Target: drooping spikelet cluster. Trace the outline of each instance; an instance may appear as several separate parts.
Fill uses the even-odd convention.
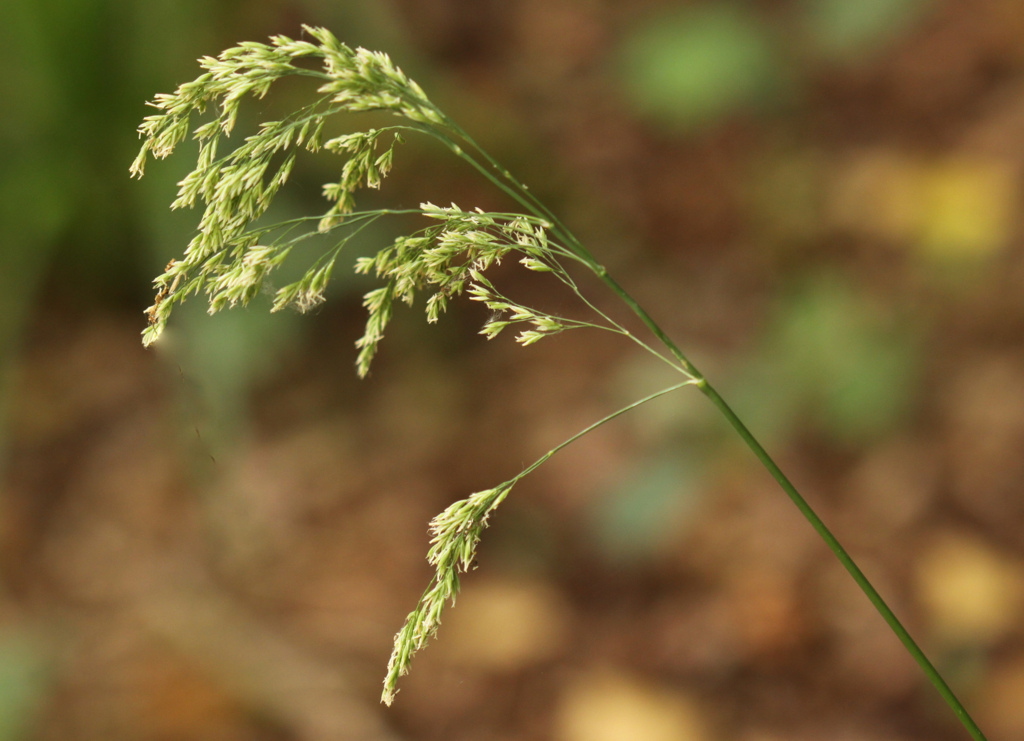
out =
[[[435,575],[413,611],[407,616],[405,624],[396,636],[393,652],[389,660],[382,699],[389,706],[397,693],[397,681],[407,673],[414,654],[433,638],[440,624],[441,613],[447,604],[454,602],[459,589],[459,574],[471,570],[476,556],[476,548],[491,512],[505,499],[517,480],[513,479],[494,488],[475,493],[454,503],[434,518],[430,523],[431,540],[428,561],[435,569]]]
[[[382,53],[348,47],[323,28],[304,28],[317,43],[276,35],[269,44],[246,42],[199,62],[206,72],[169,94],[158,95],[151,104],[161,112],[145,119],[139,130],[144,142],[130,172],[141,177],[148,157],[165,158],[191,134],[200,143],[196,168],[181,181],[173,208],[192,207],[199,201],[205,206],[197,233],[181,259],[174,260],[157,280],[157,300],[148,310],[150,325],[143,335],[147,345],[160,335],[175,303],[201,290],[208,294],[211,312],[249,300],[260,291],[265,276],[284,261],[296,240],[266,245],[260,241],[272,229],[255,227],[281,186],[287,182],[299,151],[325,149],[348,156],[339,180],[323,187],[332,207],[318,219],[320,233],[337,226],[354,207],[354,192],[363,187],[377,188],[390,169],[399,127],[367,131],[322,141],[326,117],[341,111],[387,110],[407,120],[412,127],[446,127],[445,119],[415,84]],[[246,96],[263,97],[277,79],[295,75],[318,79],[317,99],[282,120],[265,122],[225,156],[217,151],[235,127],[241,102]],[[278,290],[274,309],[290,305],[303,309],[320,302],[334,261],[329,258],[297,282]],[[193,117],[204,113],[208,107],[214,109],[214,118],[191,129]],[[309,69],[307,59],[321,60],[320,68]]]

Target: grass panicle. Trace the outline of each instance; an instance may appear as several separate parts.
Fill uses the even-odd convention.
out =
[[[293,307],[303,311],[321,303],[339,255],[348,241],[375,220],[399,214],[419,213],[425,226],[356,261],[355,272],[374,276],[381,284],[363,296],[368,320],[357,344],[356,372],[366,376],[398,302],[411,305],[424,293],[427,322],[437,322],[452,300],[464,294],[491,312],[480,331],[489,340],[514,326],[523,347],[570,329],[594,328],[620,335],[667,363],[680,374],[680,382],[619,409],[557,445],[511,479],[455,502],[431,521],[428,561],[435,574],[398,633],[387,669],[382,700],[390,705],[414,655],[436,635],[445,607],[456,599],[462,574],[474,566],[478,543],[491,515],[518,482],[568,444],[635,407],[690,385],[703,393],[767,469],[865,593],[975,741],[985,738],[961,703],[857,565],[744,424],[677,345],[548,208],[429,100],[424,92],[383,53],[347,47],[324,28],[303,27],[311,41],[275,36],[267,43],[246,42],[199,61],[204,73],[150,103],[159,113],[145,118],[139,129],[143,144],[130,172],[140,178],[150,157],[165,158],[191,135],[199,145],[196,167],[181,180],[172,208],[203,208],[195,237],[155,281],[157,292],[142,339],[147,346],[158,339],[176,305],[192,294],[206,294],[210,313],[249,302],[261,289],[268,276],[294,254],[302,241],[329,234],[328,245],[298,280],[275,291],[272,311]],[[521,213],[497,213],[424,203],[416,210],[356,210],[356,197],[363,188],[379,188],[393,166],[395,149],[409,132],[433,137],[521,207]],[[324,150],[343,159],[338,180],[322,186],[328,205],[323,213],[282,223],[264,223],[268,207],[289,178],[299,154]],[[574,294],[588,319],[556,316],[503,295],[487,275],[489,269],[510,258]],[[283,119],[263,122],[253,134],[231,142],[243,99],[264,97],[278,78],[309,77],[318,83],[313,100]],[[641,321],[651,336],[638,336],[607,315],[581,291],[573,275],[576,270],[589,271]],[[336,114],[387,110],[401,120],[394,127],[370,128],[323,141],[326,121]]]

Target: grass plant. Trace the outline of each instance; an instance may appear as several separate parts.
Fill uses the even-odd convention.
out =
[[[130,172],[141,177],[149,157],[164,158],[191,135],[200,145],[196,166],[181,182],[172,208],[203,206],[198,230],[180,258],[173,259],[156,281],[157,292],[142,339],[147,346],[158,339],[176,305],[192,294],[206,294],[210,312],[248,302],[266,286],[268,276],[312,237],[324,237],[328,245],[297,280],[274,290],[273,312],[292,306],[303,312],[321,303],[340,252],[359,231],[378,219],[415,213],[423,217],[423,227],[355,263],[356,272],[376,276],[381,285],[365,294],[366,327],[357,344],[356,372],[365,377],[398,302],[412,305],[424,293],[427,322],[437,322],[451,300],[463,295],[491,310],[480,332],[490,340],[508,329],[523,346],[569,330],[592,329],[614,333],[659,358],[679,373],[679,382],[617,410],[558,445],[510,479],[453,503],[430,522],[431,544],[426,558],[436,572],[397,636],[384,681],[382,701],[390,705],[414,655],[436,634],[444,608],[457,597],[460,575],[472,567],[480,538],[492,514],[518,482],[571,442],[637,406],[690,386],[705,396],[752,451],[855,580],[975,741],[985,738],[956,696],[848,553],[723,398],[668,335],[543,202],[475,142],[383,53],[347,47],[324,28],[305,27],[303,40],[276,35],[268,43],[246,42],[199,61],[205,72],[170,94],[158,95],[151,104],[158,111],[139,126],[143,144]],[[379,187],[391,168],[397,145],[408,135],[431,136],[518,204],[521,212],[501,213],[424,203],[416,210],[357,210],[356,195],[362,189]],[[263,217],[279,189],[287,182],[299,152],[324,149],[345,158],[338,181],[322,187],[330,207],[319,215],[266,224]],[[547,313],[501,293],[488,276],[489,269],[505,260],[517,260],[524,269],[542,274],[575,296],[587,320]],[[276,80],[293,76],[310,78],[318,85],[312,101],[281,120],[267,121],[234,147],[227,144],[245,97],[263,98]],[[576,280],[581,270],[590,272],[634,313],[648,332],[642,337],[609,316],[584,294]],[[399,122],[325,139],[325,122],[337,113],[390,111]]]

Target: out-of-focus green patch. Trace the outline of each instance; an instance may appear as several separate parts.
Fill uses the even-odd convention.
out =
[[[159,163],[141,184],[129,179],[128,167],[140,144],[135,130],[141,117],[153,112],[143,104],[157,91],[168,89],[197,69],[195,59],[220,47],[223,32],[235,38],[240,17],[257,25],[278,24],[273,5],[236,2],[210,4],[195,0],[0,0],[0,100],[4,101],[0,119],[0,467],[7,433],[4,416],[10,362],[18,356],[20,338],[37,307],[39,286],[46,280],[69,305],[87,305],[130,297],[137,305],[140,331],[149,280],[192,236],[196,213],[170,212],[165,204],[184,172],[175,161]],[[242,313],[221,321],[182,319],[174,360],[209,394],[218,414],[235,417],[246,394],[277,363],[291,316],[257,317]],[[398,26],[387,10],[372,3],[323,8],[307,2],[309,13],[331,16],[364,44],[381,34],[398,35]],[[322,205],[319,183],[306,180],[288,196]],[[351,269],[339,264],[338,276],[351,283]],[[340,164],[322,156],[334,178]],[[308,213],[308,203],[295,206],[296,213]]]
[[[720,1],[669,15],[649,18],[627,37],[621,50],[620,75],[625,91],[639,110],[669,125],[690,129],[706,125],[739,109],[762,105],[778,97],[785,87],[786,73],[764,23],[741,5]]]
[[[681,533],[701,500],[701,477],[703,467],[697,456],[673,450],[657,457],[641,461],[595,503],[591,512],[591,523],[593,535],[602,553],[612,559],[628,562],[647,559],[660,553]]]
[[[191,424],[201,425],[204,445],[215,451],[246,430],[249,397],[254,388],[280,370],[281,361],[302,337],[299,318],[294,312],[270,314],[264,306],[255,305],[247,309],[237,309],[208,316],[199,302],[184,303],[176,324],[156,346],[168,360],[179,368],[188,394],[182,401]]]
[[[744,411],[757,435],[766,430],[770,436],[783,437],[794,429],[801,417],[826,433],[835,441],[854,444],[866,442],[890,430],[903,419],[913,401],[918,365],[918,339],[912,328],[904,327],[890,311],[857,291],[849,281],[834,275],[819,275],[785,297],[767,329],[761,348],[737,386],[738,408]]]
[[[18,741],[29,737],[36,710],[47,688],[47,675],[44,658],[37,643],[21,632],[0,632],[0,741]]]
[[[68,219],[69,195],[61,177],[60,161],[43,157],[29,158],[11,156],[0,170],[0,473],[3,468],[8,435],[5,425],[10,389],[10,374],[13,363],[19,352],[23,334],[51,253],[52,240]]]
[[[932,0],[804,0],[806,27],[813,43],[820,52],[828,56],[846,59],[859,55],[868,54],[904,33],[916,22],[920,20],[932,4]]]

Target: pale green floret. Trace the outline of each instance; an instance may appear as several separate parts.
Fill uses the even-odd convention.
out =
[[[545,338],[545,333],[532,330],[526,330],[517,335],[516,341],[524,347],[533,344],[541,339]]]
[[[493,320],[486,323],[480,331],[479,333],[483,335],[489,340],[497,336],[505,327],[509,326],[510,322],[499,320]]]
[[[364,305],[369,313],[366,330],[358,345],[360,352],[357,362],[358,373],[365,376],[392,313],[391,303],[398,300],[411,305],[417,291],[431,290],[426,303],[427,322],[435,322],[447,307],[449,299],[469,289],[470,299],[482,301],[492,310],[516,309],[522,313],[512,317],[511,321],[531,321],[536,317],[533,312],[508,301],[496,293],[482,273],[499,262],[510,252],[541,255],[547,243],[543,228],[534,221],[519,216],[510,218],[478,211],[465,211],[454,204],[444,208],[425,202],[420,208],[423,215],[442,223],[427,228],[413,236],[403,236],[371,258],[356,260],[356,272],[373,273],[388,282],[388,289],[368,295]],[[502,328],[490,321],[485,327],[484,334],[493,338]],[[337,146],[348,146],[357,139],[350,136]]]
[[[550,272],[554,269],[548,265],[533,257],[525,257],[520,260],[520,262],[523,266],[530,270],[538,272]]]

